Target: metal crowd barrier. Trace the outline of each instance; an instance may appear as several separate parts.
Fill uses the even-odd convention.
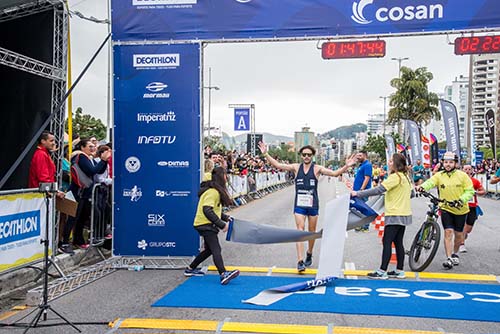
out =
[[[487,193],[484,197],[500,200],[500,184],[498,183],[494,185],[490,184],[491,176],[484,174],[479,174],[475,176],[481,183],[485,189]]]
[[[290,180],[286,179],[287,172],[265,172],[261,173],[257,173],[253,174],[249,177],[248,175],[243,176],[237,175],[228,175],[228,187],[227,187],[229,194],[233,200],[235,206],[239,206],[248,202],[262,197],[274,191],[284,188],[290,184]]]

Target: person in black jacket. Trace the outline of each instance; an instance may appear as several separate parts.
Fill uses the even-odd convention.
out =
[[[221,284],[225,285],[231,280],[235,278],[239,275],[239,270],[227,271],[224,265],[218,235],[219,229],[226,233],[228,229],[228,223],[232,218],[222,212],[222,207],[230,205],[231,199],[226,189],[227,176],[224,167],[215,167],[212,172],[212,176],[211,180],[202,182],[198,195],[199,199],[196,215],[194,221],[194,227],[203,238],[204,242],[204,248],[192,262],[184,272],[184,276],[203,276],[204,272],[197,268],[205,260],[212,255],[214,263],[220,275]]]
[[[61,252],[65,253],[74,254],[73,247],[69,244],[69,238],[72,230],[74,229],[73,234],[73,244],[80,248],[85,249],[89,247],[84,238],[83,233],[84,225],[90,216],[92,190],[93,184],[87,187],[81,186],[73,178],[69,189],[73,194],[78,203],[78,205],[76,217],[69,217],[67,222],[64,228],[62,244],[59,248]],[[104,152],[101,156],[101,160],[97,163],[92,159],[96,151],[96,146],[88,139],[82,139],[78,144],[77,149],[72,155],[71,161],[72,165],[77,164],[83,173],[92,180],[95,174],[101,174],[107,169],[107,161],[111,155],[111,151]]]

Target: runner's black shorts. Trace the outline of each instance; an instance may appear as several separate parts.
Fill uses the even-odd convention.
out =
[[[477,208],[475,207],[469,207],[469,213],[467,214],[466,223],[467,225],[474,226],[474,224],[478,217],[477,212]]]
[[[456,215],[451,213],[444,210],[441,210],[441,216],[442,224],[444,229],[452,229],[457,232],[463,232],[464,227],[467,215],[468,214],[460,215]]]

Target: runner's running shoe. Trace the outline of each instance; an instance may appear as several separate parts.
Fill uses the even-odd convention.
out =
[[[299,261],[297,265],[297,269],[299,273],[304,272],[306,270],[306,266],[304,262],[305,261],[300,260],[302,261]]]
[[[312,254],[310,254],[306,252],[306,258],[304,262],[305,266],[308,267],[312,265]]]
[[[467,250],[464,244],[463,244],[459,246],[459,253],[466,253],[467,251]]]
[[[451,256],[451,260],[454,266],[460,265],[459,264],[459,256],[456,254],[452,254]]]
[[[388,279],[388,273],[384,271],[380,270],[377,270],[373,272],[367,274],[368,278],[375,279],[384,279],[382,280]]]
[[[447,258],[447,260],[442,264],[445,269],[452,269],[453,267],[453,262],[451,258]]]
[[[195,276],[203,276],[206,274],[201,270],[197,268],[193,269],[189,268],[186,268],[184,272],[184,276],[188,277]]]
[[[221,275],[221,284],[223,285],[227,285],[231,279],[237,278],[240,272],[239,270],[233,270],[231,271],[227,271],[222,274]]]
[[[387,274],[389,278],[405,279],[406,277],[405,272],[401,270],[398,270],[394,271],[389,271]]]

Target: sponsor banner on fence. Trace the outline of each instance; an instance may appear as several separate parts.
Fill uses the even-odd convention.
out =
[[[17,194],[0,196],[0,272],[15,268],[41,259],[44,255],[44,250],[43,246],[40,242],[45,236],[46,205],[43,194],[35,193],[26,193],[22,194]],[[49,250],[52,246],[52,224],[49,227]],[[52,206],[52,199],[49,204]]]
[[[111,0],[113,40],[217,40],[221,39],[306,37],[400,33],[492,28],[500,26],[500,7],[497,0],[423,0],[419,1],[409,0],[276,0],[234,0],[218,1],[196,0]],[[147,66],[155,61],[138,54],[135,66]],[[168,51],[162,55],[162,63],[176,63],[176,59]]]
[[[114,172],[116,176],[114,187],[114,254],[126,256],[192,256],[197,254],[199,246],[199,236],[193,228],[193,219],[195,214],[200,177],[200,53],[199,44],[184,44],[180,45],[139,45],[114,47],[115,66],[114,139],[116,150],[114,157]]]

